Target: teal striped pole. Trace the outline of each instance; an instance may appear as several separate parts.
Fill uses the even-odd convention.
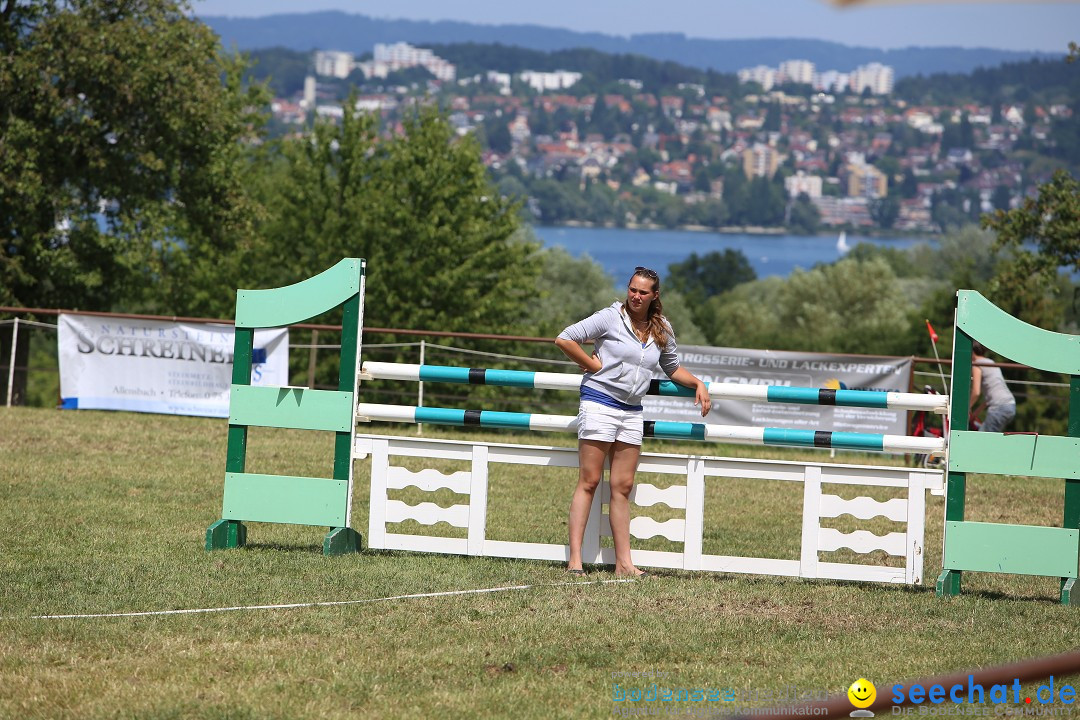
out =
[[[760,402],[926,411],[944,413],[948,405],[948,396],[883,391],[812,388],[707,382],[708,393],[712,398]],[[364,362],[361,378],[500,386],[532,389],[579,390],[582,378],[579,374],[489,369],[395,363]],[[693,391],[668,380],[652,380],[648,395],[694,397]]]
[[[944,452],[945,439],[861,433],[746,427],[683,422],[644,421],[644,436],[658,439],[691,440],[777,446],[844,449],[866,451],[931,454]],[[375,421],[438,424],[462,427],[505,428],[534,431],[576,432],[578,421],[577,416],[570,416],[406,406],[360,403],[357,407],[357,420],[363,422]]]

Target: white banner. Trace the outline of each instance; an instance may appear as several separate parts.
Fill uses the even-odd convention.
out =
[[[66,409],[102,409],[228,418],[233,365],[234,331],[233,326],[142,320],[127,320],[83,315],[61,314],[58,325],[58,348],[61,406]],[[251,381],[253,385],[288,386],[288,328],[255,330]]]
[[[735,383],[768,386],[772,385],[817,388],[909,392],[912,364],[911,357],[860,356],[697,346],[679,346],[679,354],[683,366],[705,382]],[[712,411],[705,422],[730,425],[907,435],[907,411],[892,409],[799,405],[714,399]],[[650,397],[643,400],[646,419],[694,422],[702,422],[699,411],[684,398]]]

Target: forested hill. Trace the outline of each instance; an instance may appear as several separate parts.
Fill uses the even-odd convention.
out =
[[[401,41],[426,44],[474,43],[510,45],[545,51],[587,47],[612,54],[634,54],[727,73],[759,64],[774,66],[787,59],[807,59],[821,68],[845,71],[872,61],[892,65],[898,77],[935,73],[967,73],[979,67],[990,67],[1035,57],[1059,59],[1065,54],[1030,53],[980,48],[973,49],[944,47],[886,50],[807,39],[718,40],[688,37],[680,33],[646,34],[627,37],[597,33],[584,33],[532,25],[483,25],[452,21],[435,22],[379,19],[336,11],[299,14],[283,14],[257,18],[206,16],[199,17],[219,34],[225,47],[247,50],[277,46],[294,50],[332,49],[361,53],[370,52],[374,44]]]

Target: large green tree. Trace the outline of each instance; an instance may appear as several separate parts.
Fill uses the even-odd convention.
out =
[[[667,287],[682,294],[688,302],[692,316],[696,324],[705,324],[709,322],[708,318],[703,319],[709,312],[706,302],[709,298],[727,291],[739,284],[756,280],[756,274],[745,255],[741,251],[729,248],[722,251],[712,251],[700,256],[694,252],[682,262],[672,263],[669,267]]]
[[[0,303],[103,310],[129,304],[149,286],[158,294],[220,266],[218,258],[247,237],[253,212],[242,187],[243,140],[249,136],[258,119],[247,109],[263,105],[261,91],[242,87],[243,58],[221,55],[216,35],[191,16],[187,3],[168,0],[1,0],[0,15]],[[174,240],[181,238],[187,251],[179,263]]]
[[[433,108],[420,109],[403,121],[399,132],[388,138],[380,135],[374,117],[356,112],[348,101],[341,122],[320,122],[302,139],[286,139],[270,154],[274,169],[261,180],[259,193],[268,215],[260,227],[259,262],[252,266],[252,280],[266,286],[288,284],[330,266],[344,256],[364,257],[368,262],[365,326],[519,334],[528,303],[537,301],[534,288],[538,266],[535,243],[516,237],[520,205],[503,197],[490,180],[480,158],[479,146],[471,136],[458,139],[446,118]]]
[[[0,304],[30,307],[183,311],[209,307],[205,299],[225,292],[217,282],[249,239],[254,210],[243,187],[245,142],[259,126],[266,94],[241,82],[245,59],[222,55],[216,35],[192,16],[187,3],[168,0],[0,0]],[[26,367],[30,348],[22,334],[15,365]],[[13,391],[17,402],[24,396],[25,374],[16,373]],[[7,333],[0,337],[0,354],[9,358]],[[191,301],[177,306],[177,296]]]
[[[1063,317],[1063,306],[1059,292],[1062,284],[1059,269],[1066,268],[1074,272],[1080,271],[1080,181],[1060,169],[1049,181],[1039,187],[1037,197],[1027,197],[1020,207],[983,216],[983,226],[997,232],[997,247],[1010,252],[1010,258],[999,270],[990,287],[991,299],[1008,312],[1030,323],[1049,328],[1057,328]]]

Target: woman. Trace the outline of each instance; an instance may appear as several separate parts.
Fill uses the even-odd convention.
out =
[[[628,285],[626,301],[618,302],[563,330],[555,341],[560,350],[584,371],[579,412],[579,480],[571,502],[569,520],[569,572],[583,575],[581,548],[590,507],[602,474],[605,458],[610,455],[610,489],[609,516],[616,556],[616,576],[636,577],[646,574],[635,567],[631,560],[629,542],[629,495],[633,485],[643,436],[642,398],[647,392],[657,366],[676,383],[695,390],[695,405],[700,405],[702,417],[710,411],[711,403],[705,384],[679,364],[673,330],[662,314],[659,278],[655,271],[638,266]],[[580,345],[588,339],[594,342],[595,351],[590,357]]]
[[[973,340],[972,361],[972,381],[968,411],[975,415],[981,409],[980,400],[986,405],[986,416],[978,430],[986,432],[1003,432],[1005,428],[1016,416],[1016,402],[1004,379],[1002,372],[987,355],[987,349],[980,343]]]

